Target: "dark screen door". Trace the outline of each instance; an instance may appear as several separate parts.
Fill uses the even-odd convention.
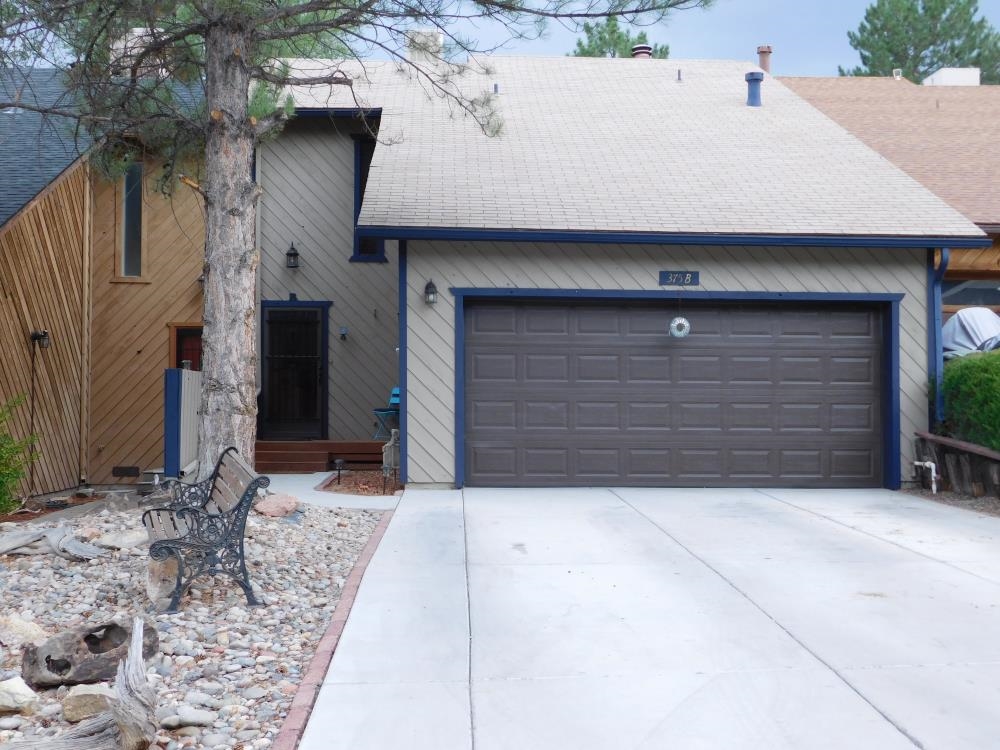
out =
[[[324,439],[326,429],[326,347],[323,317],[326,307],[264,307],[262,335],[263,360],[260,431],[263,438],[283,440]]]

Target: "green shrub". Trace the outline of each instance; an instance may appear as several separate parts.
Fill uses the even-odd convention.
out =
[[[23,397],[17,397],[0,406],[0,513],[7,513],[17,508],[19,504],[17,489],[28,465],[34,458],[32,447],[35,441],[34,436],[18,441],[10,434],[7,425],[14,409],[23,402]]]
[[[943,383],[945,402],[946,424],[949,432],[957,438],[1000,451],[1000,350],[986,353],[969,355],[946,362]]]

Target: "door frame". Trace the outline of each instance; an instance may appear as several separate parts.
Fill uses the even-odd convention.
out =
[[[333,306],[333,301],[267,300],[262,300],[260,322],[260,349],[259,353],[261,380],[260,389],[261,403],[267,391],[268,370],[265,360],[268,329],[266,325],[266,313],[268,309],[315,309],[320,311],[321,329],[321,385],[320,436],[314,439],[326,440],[328,436],[329,408],[329,309]],[[262,432],[263,418],[258,418],[258,431]],[[264,411],[260,408],[259,414]]]
[[[495,288],[451,288],[455,301],[455,487],[464,487],[466,470],[465,437],[465,300],[508,300],[512,302],[542,298],[558,300],[661,300],[665,301],[686,300],[770,302],[859,303],[877,306],[882,314],[883,340],[881,386],[883,488],[897,490],[901,487],[899,318],[902,293],[830,293],[673,291]]]

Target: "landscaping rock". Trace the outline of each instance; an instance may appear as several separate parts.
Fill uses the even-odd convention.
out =
[[[48,633],[36,623],[14,615],[0,616],[0,644],[12,651],[18,651],[24,643],[40,643],[49,637]]]
[[[116,698],[114,690],[107,684],[101,683],[90,685],[77,685],[72,687],[62,703],[62,712],[65,719],[70,722],[75,723],[91,717],[109,709]]]
[[[148,534],[144,527],[140,529],[130,529],[108,533],[97,538],[93,543],[97,546],[112,549],[130,549],[145,544],[149,541]]]
[[[126,656],[132,627],[130,617],[120,614],[108,620],[87,626],[76,628],[55,636],[38,645],[29,645],[24,651],[22,659],[22,676],[31,686],[42,687],[97,682],[114,678],[118,664]],[[149,618],[143,618],[143,657],[148,658],[158,651],[158,637],[155,625]]]
[[[217,712],[213,711],[195,708],[191,706],[183,705],[177,709],[177,716],[181,726],[211,726],[218,716]]]
[[[270,517],[285,517],[290,515],[295,512],[298,508],[299,503],[298,499],[289,495],[280,493],[274,493],[268,495],[262,500],[257,503],[254,508],[257,512]]]
[[[0,682],[0,714],[19,713],[31,713],[38,702],[38,696],[25,682],[20,676]]]

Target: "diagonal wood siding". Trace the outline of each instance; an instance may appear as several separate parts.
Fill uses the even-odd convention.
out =
[[[363,440],[372,437],[374,421],[371,409],[386,406],[389,392],[398,381],[398,312],[396,243],[387,243],[387,263],[353,263],[354,147],[350,134],[327,121],[305,120],[290,123],[277,139],[261,146],[258,159],[258,179],[264,190],[259,209],[259,242],[261,250],[260,293],[264,300],[287,300],[293,292],[301,301],[333,301],[330,311],[328,437],[333,440]],[[301,268],[292,270],[285,268],[285,253],[293,241],[301,254]],[[337,334],[342,325],[350,330],[346,341]]]
[[[983,273],[988,273],[1000,279],[1000,236],[992,235],[993,244],[990,248],[951,250],[946,276],[952,278],[962,278],[962,272]]]
[[[116,263],[121,246],[122,216],[121,183],[94,178],[93,239],[93,372],[91,405],[90,482],[100,484],[124,481],[111,476],[113,466],[137,466],[142,470],[162,466],[163,430],[163,370],[169,366],[170,334],[168,323],[201,321],[203,293],[197,280],[202,271],[204,239],[203,209],[198,195],[185,186],[179,186],[171,198],[155,192],[156,164],[146,163],[143,203],[143,278],[125,281],[116,276]]]
[[[901,440],[904,479],[908,478],[914,431],[927,429],[926,255],[924,250],[659,246],[653,247],[556,244],[410,242],[407,263],[407,328],[408,481],[418,483],[452,483],[455,473],[455,315],[454,298],[444,290],[450,287],[657,290],[659,269],[701,271],[701,291],[840,292],[904,293],[900,314],[900,376]],[[423,303],[423,286],[430,277],[442,292],[435,306]]]
[[[47,493],[77,486],[84,471],[82,446],[86,433],[88,330],[87,324],[89,255],[86,239],[88,188],[87,165],[81,160],[0,229],[0,362],[0,402],[22,394],[26,401],[14,414],[10,430],[19,439],[29,434],[32,348],[29,337],[32,330],[48,329],[51,337],[51,348],[36,351],[35,431],[39,456],[34,468],[34,487],[29,487],[27,479],[21,484],[24,492]]]

